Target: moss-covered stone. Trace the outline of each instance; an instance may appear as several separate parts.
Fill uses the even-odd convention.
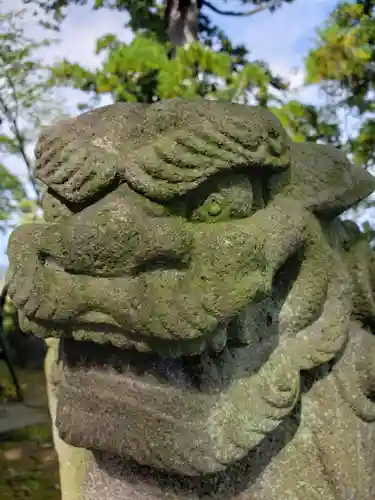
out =
[[[358,229],[340,221],[336,216],[374,191],[375,181],[367,172],[355,168],[342,153],[327,145],[291,143],[277,119],[264,109],[211,101],[175,99],[149,105],[118,104],[95,110],[56,126],[41,137],[36,149],[38,177],[49,187],[45,201],[46,223],[15,229],[9,241],[10,276],[9,293],[20,312],[21,326],[38,336],[58,338],[47,363],[51,410],[56,417],[55,441],[60,459],[65,500],[118,500],[123,498],[196,500],[206,494],[215,499],[283,500],[312,498],[316,491],[327,500],[347,500],[354,490],[361,500],[372,500],[375,482],[373,471],[375,431],[373,343],[373,252],[361,238]],[[331,432],[328,415],[342,415],[335,431]],[[352,471],[364,469],[360,485]],[[339,451],[332,449],[337,438]]]

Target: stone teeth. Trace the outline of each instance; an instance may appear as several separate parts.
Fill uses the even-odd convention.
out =
[[[199,355],[205,351],[207,347],[206,339],[202,338],[189,341],[165,341],[153,339],[150,343],[151,351],[156,353],[165,358],[176,358]]]
[[[199,368],[199,383],[200,389],[204,392],[216,392],[221,391],[232,378],[236,368],[236,363],[234,358],[228,348],[224,348],[220,354],[214,357],[211,357],[208,352],[203,354]]]
[[[260,329],[259,319],[261,315],[262,308],[264,307],[263,303],[256,303],[249,306],[238,315],[233,322],[231,326],[231,338],[232,338],[241,344],[248,346],[253,343],[255,339],[259,336],[259,327]]]
[[[45,261],[44,264],[45,267],[58,271],[64,271],[64,268],[58,263],[56,259],[50,256],[48,256]]]
[[[161,356],[167,358],[176,358],[200,355],[206,351],[213,353],[220,353],[225,349],[227,342],[227,327],[223,326],[209,339],[203,338],[185,342],[184,341],[158,342],[154,340],[152,343],[140,342],[131,341],[133,347],[140,352],[156,352]]]
[[[144,342],[140,341],[130,341],[130,343],[138,352],[143,353],[148,352],[152,352],[152,351],[151,347]]]
[[[227,326],[223,326],[219,328],[219,329],[210,340],[208,343],[210,350],[215,351],[213,352],[218,353],[222,352],[225,347],[227,343]]]

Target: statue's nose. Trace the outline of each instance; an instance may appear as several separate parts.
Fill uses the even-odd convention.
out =
[[[56,263],[66,271],[77,274],[83,274],[95,276],[109,276],[134,275],[159,268],[180,268],[185,267],[189,264],[192,247],[192,237],[180,222],[164,218],[136,217],[119,220],[115,218],[104,221],[100,217],[84,222],[73,216],[59,223],[50,225],[45,229],[39,250],[47,257],[47,261]]]
[[[193,239],[191,233],[186,225],[182,221],[178,221],[171,219],[163,219],[156,218],[143,220],[139,229],[139,240],[137,246],[132,251],[134,265],[133,270],[135,274],[160,269],[179,269],[186,268],[190,262],[193,246]]]

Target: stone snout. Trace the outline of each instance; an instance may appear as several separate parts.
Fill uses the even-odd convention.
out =
[[[65,329],[68,322],[73,331],[98,322],[107,323],[119,332],[131,332],[132,338],[172,341],[193,341],[227,323],[237,314],[251,303],[260,299],[270,291],[274,274],[293,252],[306,243],[310,218],[308,214],[297,216],[293,204],[272,205],[250,217],[236,222],[213,224],[194,224],[185,222],[179,218],[162,218],[141,216],[123,205],[114,210],[108,199],[103,207],[93,211],[91,207],[58,223],[21,226],[12,235],[9,244],[10,264],[13,276],[10,285],[10,296],[25,317],[34,322],[53,321],[56,328]],[[118,334],[116,346],[121,347]]]

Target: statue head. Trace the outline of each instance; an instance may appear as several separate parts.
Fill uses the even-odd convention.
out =
[[[374,191],[375,181],[367,172],[352,165],[341,151],[327,145],[291,142],[275,116],[264,108],[201,100],[174,99],[149,105],[123,103],[97,109],[63,122],[43,134],[36,147],[36,175],[47,187],[44,203],[45,223],[23,225],[12,233],[8,250],[11,272],[9,294],[19,310],[22,328],[39,336],[60,338],[61,375],[56,423],[61,437],[70,444],[134,459],[139,463],[189,476],[222,470],[248,453],[293,411],[301,397],[301,374],[329,364],[347,347],[350,322],[357,313],[370,320],[373,316],[372,289],[358,284],[348,256],[359,237],[357,228],[339,221],[338,216]]]

